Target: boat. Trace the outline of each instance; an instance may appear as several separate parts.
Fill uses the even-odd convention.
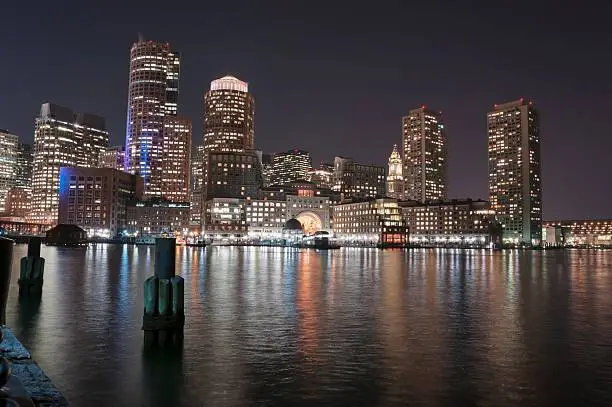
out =
[[[315,232],[314,239],[314,249],[324,250],[339,249],[340,245],[337,242],[333,241],[333,237],[326,231],[319,231]]]
[[[137,245],[155,245],[155,240],[157,236],[151,235],[141,235],[137,237],[136,238],[134,242]]]

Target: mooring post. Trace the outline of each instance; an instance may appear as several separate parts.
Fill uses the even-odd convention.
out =
[[[6,309],[11,277],[12,265],[13,240],[0,237],[0,343],[3,339],[3,333],[2,329],[6,322]],[[5,386],[9,379],[10,373],[10,362],[5,358],[0,356],[0,388]]]
[[[20,276],[18,281],[19,287],[19,297],[40,297],[42,293],[43,279],[45,259],[40,257],[41,245],[41,237],[30,237],[28,244],[28,249],[26,257],[21,258],[20,269]]]
[[[144,285],[144,312],[142,328],[145,332],[145,344],[150,345],[157,342],[161,344],[182,338],[184,323],[184,281],[182,277],[175,275],[176,242],[175,238],[157,238],[155,246],[155,266],[154,275],[146,279]]]

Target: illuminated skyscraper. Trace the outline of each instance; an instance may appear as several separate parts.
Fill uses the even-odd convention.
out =
[[[334,162],[333,189],[341,194],[341,199],[344,200],[351,198],[361,199],[383,197],[386,192],[385,180],[386,172],[384,167],[371,165],[365,165],[357,163],[352,158],[339,157],[335,157]]]
[[[15,187],[23,189],[31,190],[32,182],[32,167],[33,163],[32,144],[19,142],[18,153],[15,171]]]
[[[489,191],[491,206],[503,228],[503,239],[507,242],[534,245],[540,244],[542,231],[542,200],[540,152],[539,117],[533,103],[521,100],[495,105],[493,111],[487,114],[488,136]]]
[[[131,47],[126,136],[125,171],[143,176],[145,183],[145,197],[162,196],[163,144],[164,117],[177,115],[178,107],[178,88],[180,68],[179,54],[171,50],[169,44],[140,40]]]
[[[270,184],[283,185],[295,181],[301,180],[303,181],[308,179],[309,173],[312,167],[312,159],[309,152],[301,150],[294,149],[285,152],[275,153],[272,158],[272,167]]]
[[[393,150],[389,158],[388,163],[387,188],[387,196],[398,199],[404,199],[405,191],[405,185],[403,175],[403,165],[401,156],[396,145],[394,145]]]
[[[442,120],[441,113],[430,110],[423,107],[411,110],[402,120],[404,165],[403,172],[407,199],[421,201],[446,199],[447,193],[447,143],[445,129]]]
[[[248,84],[232,76],[226,76],[211,82],[210,90],[206,94],[204,100],[205,109],[204,114],[204,124],[203,145],[206,152],[215,151],[241,152],[254,149],[254,99],[248,91]]]
[[[166,116],[164,123],[163,146],[163,169],[162,196],[166,199],[173,202],[188,202],[190,195],[190,183],[191,145],[192,125],[190,120],[185,118],[173,116]]]
[[[108,145],[108,135],[104,118],[90,114],[74,113],[69,108],[47,103],[42,105],[40,115],[36,120],[35,125],[32,182],[32,220],[41,223],[55,224],[58,219],[58,207],[60,167],[97,167],[100,154]],[[92,194],[92,206],[95,198]]]
[[[6,211],[6,198],[7,200],[9,190],[15,185],[15,171],[17,163],[18,153],[18,137],[5,130],[0,129],[0,214]]]
[[[199,145],[198,146],[192,145],[191,158],[191,175],[190,179],[191,187],[190,210],[190,224],[193,226],[199,226],[201,222],[203,195],[204,179],[203,175],[204,171],[203,167],[204,159],[204,153],[203,146]]]

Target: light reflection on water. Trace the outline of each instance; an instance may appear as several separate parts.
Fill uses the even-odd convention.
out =
[[[295,249],[218,247],[177,249],[177,270],[185,279],[186,328],[183,349],[171,353],[143,354],[142,345],[143,280],[153,271],[154,251],[152,247],[97,245],[84,250],[43,247],[42,256],[46,258],[45,280],[41,304],[17,302],[18,259],[26,254],[26,246],[16,246],[7,322],[56,384],[75,405],[144,405],[148,406],[345,405],[481,405],[485,406],[612,405],[612,252],[596,251],[506,252],[447,250],[384,251],[363,249],[347,249],[325,252]]]

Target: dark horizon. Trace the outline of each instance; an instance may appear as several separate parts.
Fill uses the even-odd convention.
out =
[[[561,8],[557,3],[539,2],[526,9],[487,3],[471,8],[443,2],[407,6],[398,0],[377,3],[376,8],[314,2],[305,5],[268,2],[268,7],[237,1],[231,4],[174,2],[170,10],[167,4],[153,0],[145,6],[125,5],[120,10],[68,0],[61,7],[47,2],[20,3],[6,10],[0,32],[7,43],[2,81],[0,126],[31,142],[34,120],[42,103],[51,102],[105,117],[111,137],[110,145],[124,144],[125,134],[129,49],[141,32],[147,40],[168,41],[181,55],[179,113],[193,120],[193,143],[202,144],[203,96],[212,80],[230,73],[247,82],[255,100],[255,146],[268,154],[296,148],[310,151],[315,164],[338,155],[384,166],[394,144],[401,144],[401,117],[422,104],[443,112],[449,144],[449,198],[488,199],[486,114],[497,103],[524,98],[533,100],[541,115],[543,202],[544,220],[610,218],[609,205],[612,195],[609,177],[608,153],[612,148],[607,119],[612,86],[607,76],[612,69],[612,56],[605,52],[610,34],[610,6],[595,8]]]

